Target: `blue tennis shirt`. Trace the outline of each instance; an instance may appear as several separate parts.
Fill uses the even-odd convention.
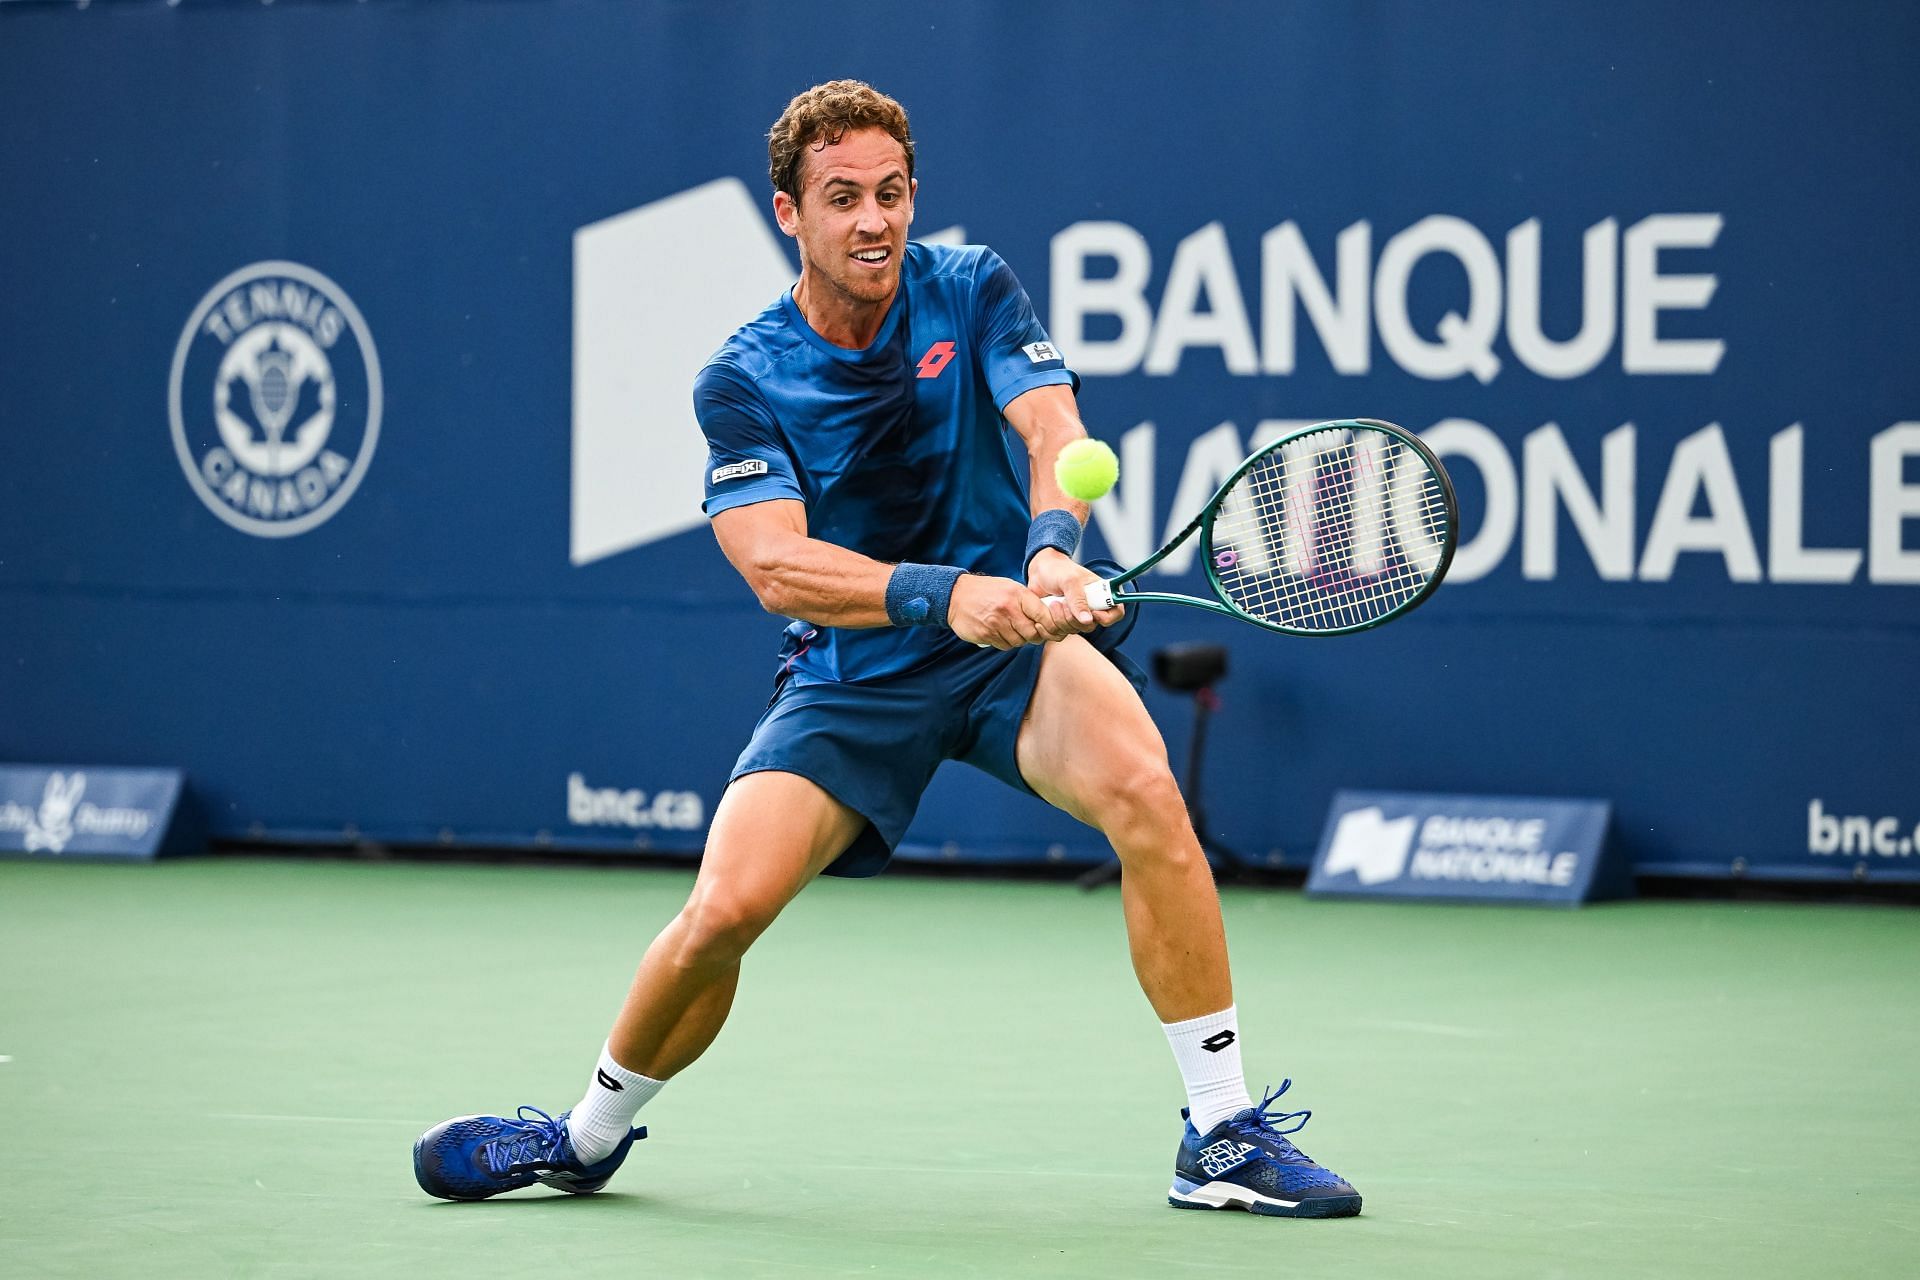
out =
[[[899,288],[874,342],[860,351],[835,347],[812,330],[787,292],[729,339],[701,370],[694,383],[695,412],[709,445],[705,514],[778,498],[805,502],[809,535],[880,561],[956,565],[974,572],[1025,579],[1022,560],[1028,523],[1025,446],[1005,428],[1001,412],[1010,401],[1039,385],[1079,385],[1040,325],[1027,296],[1005,261],[982,246],[944,247],[908,243]],[[970,646],[943,627],[832,629],[800,620],[788,627],[779,659],[799,681],[862,682],[907,672]]]

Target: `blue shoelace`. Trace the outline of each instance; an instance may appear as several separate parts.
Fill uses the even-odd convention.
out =
[[[1311,1111],[1276,1112],[1271,1109],[1292,1084],[1289,1077],[1276,1089],[1264,1093],[1259,1106],[1234,1118],[1233,1126],[1235,1130],[1253,1138],[1284,1162],[1309,1164],[1314,1163],[1287,1139],[1286,1135],[1299,1132],[1311,1116]]]
[[[481,1148],[482,1157],[489,1171],[496,1175],[509,1174],[516,1166],[553,1165],[565,1137],[564,1123],[533,1107],[523,1105],[517,1110],[519,1119],[502,1121],[511,1129]]]

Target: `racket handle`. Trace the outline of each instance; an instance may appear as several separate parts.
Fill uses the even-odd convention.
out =
[[[1088,584],[1085,590],[1086,601],[1091,609],[1104,610],[1114,607],[1114,598],[1110,584],[1102,580],[1097,580]],[[1051,605],[1065,602],[1065,597],[1056,595],[1043,598],[1044,603]]]

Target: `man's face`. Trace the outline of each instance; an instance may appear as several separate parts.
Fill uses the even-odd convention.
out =
[[[807,150],[802,161],[798,204],[782,191],[775,194],[775,211],[782,230],[797,240],[803,259],[817,283],[859,304],[875,304],[889,301],[897,287],[917,184],[908,178],[904,148],[880,127],[848,130],[836,145]]]

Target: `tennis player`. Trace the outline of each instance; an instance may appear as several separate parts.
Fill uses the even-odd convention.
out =
[[[579,1194],[602,1188],[646,1130],[631,1127],[639,1109],[710,1046],[728,1013],[745,953],[791,899],[819,873],[872,876],[886,865],[939,763],[960,759],[1101,829],[1122,862],[1121,896],[1134,969],[1170,1043],[1189,1098],[1169,1201],[1177,1206],[1320,1218],[1359,1213],[1360,1194],[1288,1141],[1308,1114],[1276,1111],[1277,1090],[1255,1105],[1247,1092],[1218,896],[1130,662],[1108,653],[1124,609],[1091,610],[1083,590],[1097,575],[1074,559],[1088,510],[1058,489],[1052,464],[1063,445],[1084,437],[1069,372],[1008,266],[987,248],[913,244],[914,146],[903,107],[861,82],[835,80],[796,96],[769,132],[774,216],[801,251],[799,281],[732,336],[695,379],[694,408],[711,448],[704,508],[723,551],[768,612],[789,618],[774,693],[719,802],[691,899],[648,948],[580,1102],[557,1118],[524,1106],[517,1117],[462,1116],[428,1131],[414,1147],[416,1179],[432,1196],[473,1200],[538,1182]],[[1025,447],[1026,494],[1003,428],[1009,424]]]

